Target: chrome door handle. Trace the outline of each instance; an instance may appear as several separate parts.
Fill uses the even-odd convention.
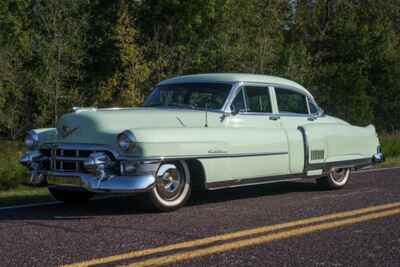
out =
[[[275,121],[280,119],[280,116],[270,116],[269,119],[271,120],[275,120]]]

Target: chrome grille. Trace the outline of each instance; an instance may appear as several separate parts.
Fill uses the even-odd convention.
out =
[[[58,147],[50,147],[52,148],[43,149],[41,150],[42,154],[48,157],[49,159],[48,169],[51,171],[64,172],[78,172],[82,173],[87,172],[84,167],[84,161],[88,158],[91,153],[99,152],[103,152],[112,155],[112,153],[101,149],[97,150],[90,149],[74,148],[66,147],[68,148]]]

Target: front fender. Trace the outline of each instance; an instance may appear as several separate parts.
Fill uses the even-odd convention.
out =
[[[236,154],[251,153],[264,153],[268,152],[272,153],[277,152],[287,151],[286,143],[274,142],[278,137],[274,138],[274,135],[279,135],[279,132],[270,131],[269,135],[266,135],[265,129],[249,128],[211,128],[204,127],[200,128],[162,128],[130,129],[135,135],[138,143],[137,148],[133,153],[136,157],[154,157],[158,156],[163,157],[185,157],[208,156],[213,157]]]

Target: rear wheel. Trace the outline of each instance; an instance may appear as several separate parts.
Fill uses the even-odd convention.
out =
[[[328,189],[339,189],[345,186],[350,178],[351,170],[350,168],[333,168],[328,174],[327,176],[317,179],[317,183],[321,186]]]
[[[86,203],[92,198],[94,194],[90,192],[78,189],[71,188],[57,187],[49,187],[48,189],[51,194],[56,200],[69,204],[75,204]]]
[[[161,164],[156,174],[156,183],[154,187],[147,195],[149,199],[152,206],[161,211],[170,211],[175,210],[183,206],[187,201],[190,195],[191,191],[191,185],[190,174],[189,169],[185,161],[178,161],[174,162],[165,163]]]

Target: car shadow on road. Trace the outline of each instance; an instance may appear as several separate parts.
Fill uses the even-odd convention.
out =
[[[158,211],[149,210],[138,203],[143,200],[136,196],[116,196],[112,197],[92,200],[85,204],[78,205],[68,205],[61,203],[53,205],[33,207],[31,208],[4,210],[0,212],[0,223],[15,220],[88,220],[94,217],[106,216],[130,215],[135,214],[139,215],[154,214]],[[277,197],[289,194],[295,194],[299,192],[304,192],[315,193],[323,190],[312,181],[288,182],[270,184],[249,186],[243,187],[200,192],[194,192],[187,204],[187,209],[195,208],[206,205],[236,200],[257,198],[264,197]]]
[[[230,188],[215,190],[205,191],[192,193],[192,197],[187,205],[192,206],[202,205],[212,203],[216,203],[234,200],[247,199],[262,197],[279,195],[292,194],[298,192],[310,192],[325,191],[325,190],[312,181],[302,181],[300,182],[286,182],[266,184],[245,186],[241,187]]]

